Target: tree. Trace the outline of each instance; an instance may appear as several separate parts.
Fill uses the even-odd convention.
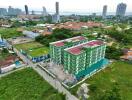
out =
[[[12,27],[19,27],[23,25],[23,24],[18,21],[14,21],[12,24]]]
[[[63,28],[59,29],[57,29],[53,30],[53,31],[51,35],[47,35],[43,36],[41,35],[35,38],[36,41],[41,43],[45,45],[45,46],[49,46],[49,43],[52,42],[65,39],[68,38],[70,38],[74,36],[77,36],[79,34],[74,34],[71,30]]]
[[[8,48],[3,48],[2,51],[2,53],[9,53],[7,49]]]
[[[106,58],[113,59],[119,60],[117,59],[121,58],[119,57],[123,55],[123,51],[122,53],[121,49],[118,49],[112,46],[107,46],[106,51]]]
[[[26,22],[26,26],[33,26],[37,25],[37,22],[35,21],[30,21],[32,20]]]

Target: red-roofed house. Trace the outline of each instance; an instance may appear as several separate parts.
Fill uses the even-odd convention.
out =
[[[9,71],[14,69],[15,67],[15,66],[14,62],[18,60],[18,58],[17,57],[12,55],[13,56],[9,56],[4,60],[0,60],[0,73],[8,72]]]

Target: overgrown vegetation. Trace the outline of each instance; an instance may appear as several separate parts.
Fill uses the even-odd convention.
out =
[[[117,42],[127,45],[127,44],[131,44],[132,46],[132,28],[131,28],[127,30],[125,30],[119,31],[114,28],[112,29],[107,31],[107,34],[116,40],[117,40]]]
[[[117,84],[114,84],[112,88],[109,90],[107,90],[103,93],[100,94],[102,95],[96,98],[99,100],[122,100],[120,93],[120,90]]]
[[[25,68],[27,69],[23,69],[19,71],[18,71],[6,76],[1,78],[0,81],[0,100],[28,100],[26,99],[31,100],[65,100],[65,96],[64,95],[57,92],[57,90],[56,90],[45,81],[44,82],[43,78],[38,75],[34,70],[30,68]]]
[[[12,38],[20,36],[24,36],[23,35],[20,31],[19,33],[16,28],[0,28],[0,34],[1,34],[3,38],[7,39],[8,38]]]
[[[122,51],[119,47],[118,49],[112,46],[107,46],[106,51],[106,56],[105,54],[106,58],[110,59],[114,59],[119,60],[121,58],[119,57],[123,55],[123,52]]]
[[[131,70],[132,70],[131,64],[129,64],[125,62],[117,61],[119,62],[115,62],[107,67],[107,68],[91,77],[92,78],[87,79],[84,83],[86,83],[90,84],[89,89],[90,89],[89,93],[90,97],[88,100],[132,100],[132,80],[131,76],[132,76]],[[76,93],[80,85],[77,86],[70,90],[75,96],[76,94]]]

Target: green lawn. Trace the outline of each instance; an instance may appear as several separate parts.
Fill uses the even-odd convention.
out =
[[[0,78],[0,100],[64,100],[65,96],[64,95],[57,92],[57,90],[56,90],[51,86],[41,77],[32,69],[30,68],[25,68],[27,69],[23,69],[8,75],[4,77]]]
[[[15,46],[18,50],[22,49],[23,50],[27,50],[40,47],[44,46],[37,42],[27,42],[29,43],[17,44]]]
[[[49,48],[48,47],[44,47],[43,45],[37,42],[27,42],[29,43],[18,44],[14,46],[19,50],[23,49],[21,50],[23,50],[29,55],[33,57],[40,56],[47,54],[48,54],[49,50]]]
[[[95,86],[96,88],[96,90],[94,91],[90,91],[90,96],[89,100],[99,100],[98,94],[99,95],[101,96],[104,92],[105,94],[105,91],[110,91],[115,84],[119,84],[116,86],[118,86],[120,90],[119,92],[121,96],[122,100],[132,100],[132,64],[124,63],[126,62],[117,61],[119,62],[115,62],[105,69],[105,70],[98,73],[93,76],[85,81],[85,83],[87,83]],[[71,92],[76,95],[76,92],[79,86],[74,87],[76,88],[71,89]],[[94,99],[96,98],[98,97],[98,99]]]
[[[27,53],[28,54],[33,57],[40,56],[47,54],[48,54],[49,50],[49,48],[45,47],[42,47],[38,48],[26,51]]]
[[[3,37],[7,39],[8,38],[19,37],[17,36],[22,36],[24,35],[20,32],[17,32],[17,29],[15,28],[0,28],[0,33],[2,36]]]

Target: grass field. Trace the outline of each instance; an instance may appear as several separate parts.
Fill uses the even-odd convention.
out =
[[[23,50],[27,50],[40,47],[44,46],[37,42],[27,42],[29,43],[17,44],[15,46],[18,50],[23,49]]]
[[[100,95],[104,95],[100,93],[103,93],[108,90],[111,90],[114,84],[118,84],[118,86],[120,90],[120,92],[119,90],[122,100],[132,100],[132,64],[129,64],[124,62],[118,61],[119,62],[115,62],[108,67],[104,70],[96,74],[90,78],[85,81],[85,83],[87,83],[95,86],[96,88],[96,90],[94,91],[90,91],[90,96],[89,100],[100,100],[98,99],[94,99]],[[75,96],[76,94],[76,92],[79,86],[74,87],[76,88],[71,89],[71,91]]]
[[[8,75],[4,77],[0,78],[0,100],[64,100],[65,96],[64,95],[59,93],[51,86],[45,81],[44,82],[43,78],[38,75],[34,70],[30,68],[25,68],[27,69],[23,69]]]
[[[49,50],[49,48],[45,47],[42,47],[38,48],[26,51],[27,53],[28,54],[33,57],[41,56],[47,54],[48,54]]]
[[[45,47],[41,44],[37,42],[27,42],[29,43],[18,44],[14,46],[19,50],[22,49],[23,50],[29,55],[33,57],[40,56],[47,54],[48,54],[49,50],[49,48]]]
[[[15,28],[0,28],[0,33],[2,36],[3,37],[7,39],[8,38],[19,37],[17,36],[22,36],[24,35],[20,32],[17,32],[17,29]]]

